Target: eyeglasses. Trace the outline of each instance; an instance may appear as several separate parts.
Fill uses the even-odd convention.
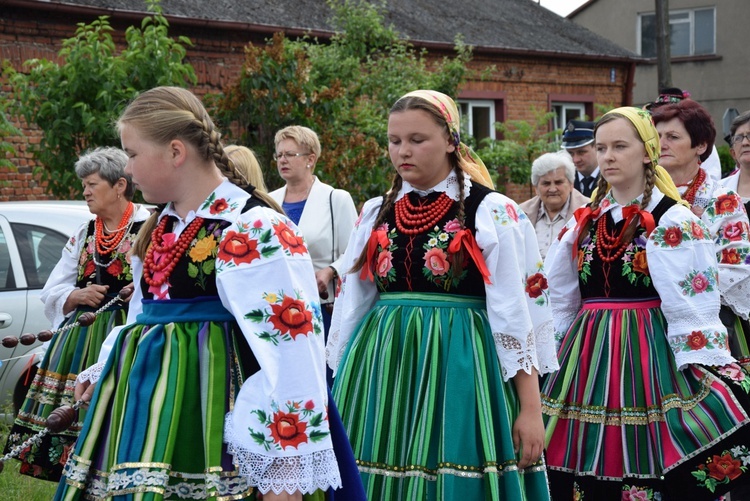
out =
[[[273,160],[277,161],[278,159],[283,158],[288,160],[291,158],[302,156],[310,155],[312,153],[297,153],[285,152],[279,153],[275,152],[272,156]]]
[[[736,145],[741,143],[746,139],[750,140],[750,133],[746,134],[738,134],[732,137],[731,143],[732,145]]]

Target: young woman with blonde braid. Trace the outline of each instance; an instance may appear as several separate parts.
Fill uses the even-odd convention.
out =
[[[557,369],[545,278],[532,225],[512,200],[492,190],[492,182],[482,162],[459,140],[459,117],[454,101],[436,91],[415,91],[399,99],[391,109],[388,122],[389,154],[397,173],[390,192],[365,204],[346,253],[344,283],[335,308],[327,350],[329,364],[336,372],[334,393],[357,460],[369,500],[504,499],[541,501],[549,499],[542,451],[543,431],[537,375]]]
[[[720,303],[715,250],[709,229],[679,199],[679,195],[667,172],[657,164],[660,152],[659,135],[647,111],[624,106],[605,114],[595,126],[595,145],[602,176],[591,205],[578,210],[551,249],[546,261],[555,329],[560,336],[560,370],[546,380],[541,392],[546,424],[547,458],[553,500],[712,500],[750,479],[746,466],[750,463],[750,397],[750,378],[730,355],[726,331],[719,318]]]
[[[325,381],[323,337],[315,275],[304,242],[286,217],[266,207],[264,194],[239,188],[247,182],[234,171],[223,150],[219,134],[199,100],[189,90],[161,86],[141,94],[127,107],[118,122],[123,148],[129,156],[127,171],[148,202],[165,205],[145,223],[134,250],[133,266],[136,285],[126,327],[109,335],[97,364],[80,375],[76,393],[86,399],[94,395],[75,450],[68,461],[56,500],[127,498],[138,494],[138,499],[253,499],[262,491],[264,501],[295,499],[338,486],[342,483],[329,425],[333,419]]]

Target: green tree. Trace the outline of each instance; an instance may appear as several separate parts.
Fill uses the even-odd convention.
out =
[[[79,23],[75,35],[63,41],[58,55],[62,63],[37,59],[26,61],[23,72],[6,67],[16,103],[14,112],[41,130],[42,136],[38,145],[29,145],[39,166],[37,170],[53,195],[62,198],[77,197],[80,192],[80,183],[76,177],[72,167],[83,150],[97,146],[120,145],[113,123],[130,100],[139,92],[160,85],[185,86],[197,82],[192,66],[183,62],[190,40],[184,37],[174,40],[167,35],[168,23],[163,16],[158,0],[147,0],[149,14],[142,22],[140,28],[130,26],[126,31],[127,47],[118,54],[107,17],[103,16],[90,24]]]
[[[455,56],[440,60],[428,59],[426,54],[400,38],[393,28],[384,24],[382,6],[359,0],[328,0],[333,13],[332,23],[338,32],[327,44],[308,38],[292,41],[277,33],[265,46],[246,46],[242,74],[235,84],[215,100],[216,114],[224,124],[235,123],[241,132],[238,140],[254,149],[264,165],[270,165],[274,134],[279,129],[291,124],[308,126],[319,134],[324,150],[315,172],[325,181],[349,190],[355,200],[360,201],[385,192],[393,174],[391,163],[384,154],[388,109],[404,93],[419,88],[430,88],[453,96],[468,73],[466,65],[471,57],[470,49],[457,40]],[[279,186],[281,182],[274,169],[266,169],[269,186]]]
[[[544,153],[559,150],[560,144],[557,138],[561,134],[560,130],[549,130],[549,124],[554,116],[554,112],[541,112],[533,109],[535,117],[533,122],[514,120],[503,123],[495,123],[496,129],[501,136],[501,140],[485,139],[477,152],[487,166],[491,174],[497,176],[495,180],[497,188],[502,191],[503,187],[509,182],[520,184],[528,184],[530,180],[531,165],[536,158]]]
[[[14,136],[22,134],[10,121],[5,111],[9,103],[0,95],[0,168],[15,168],[11,161],[6,158],[15,154],[15,150],[12,144],[5,140],[10,136]]]

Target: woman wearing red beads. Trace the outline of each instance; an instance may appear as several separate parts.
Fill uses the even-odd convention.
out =
[[[660,164],[667,170],[677,186],[682,198],[689,203],[694,213],[699,216],[709,229],[715,242],[719,276],[718,283],[722,303],[721,318],[730,333],[730,348],[733,355],[746,367],[750,367],[750,327],[748,323],[750,311],[750,228],[748,217],[739,194],[710,178],[701,166],[712,150],[716,132],[711,116],[705,108],[695,101],[683,100],[676,103],[661,106],[652,112],[655,125],[659,132],[661,145]]]
[[[268,207],[274,204],[267,195],[246,184],[224,152],[219,133],[198,98],[189,91],[174,87],[156,87],[136,97],[117,121],[123,147],[129,157],[127,170],[147,201],[163,205],[142,227],[133,255],[135,285],[127,326],[109,335],[98,364],[80,375],[77,394],[94,395],[74,452],[69,458],[55,500],[122,498],[141,492],[144,499],[255,499],[260,491],[264,500],[301,500],[304,493],[319,496],[342,483],[332,430],[335,417],[325,381],[323,336],[317,288],[311,260],[301,236],[286,217]]]
[[[388,122],[389,155],[396,171],[392,188],[385,196],[370,200],[364,206],[345,256],[346,272],[341,295],[337,300],[327,349],[329,365],[337,372],[333,390],[370,500],[549,499],[544,462],[542,458],[543,431],[537,375],[557,369],[546,282],[533,227],[514,202],[492,189],[492,181],[484,165],[459,139],[459,115],[454,101],[440,92],[421,90],[405,95],[392,106]]]
[[[17,417],[6,444],[6,452],[43,429],[50,412],[61,405],[72,404],[75,377],[83,370],[96,362],[102,342],[113,327],[125,323],[127,304],[119,301],[99,314],[91,325],[81,326],[76,322],[82,313],[95,311],[116,297],[120,290],[133,281],[128,254],[141,224],[149,215],[148,210],[132,202],[135,189],[129,175],[125,174],[127,156],[121,149],[106,147],[93,150],[80,157],[75,166],[76,175],[82,180],[84,197],[95,219],[79,228],[64,247],[61,258],[51,273],[41,295],[47,317],[57,328]],[[21,473],[57,482],[82,424],[83,413],[79,420],[64,432],[46,435],[40,444],[20,451]]]
[[[750,378],[730,355],[726,330],[719,318],[720,299],[716,255],[711,232],[680,198],[668,173],[657,163],[660,152],[659,135],[647,111],[626,106],[606,113],[595,126],[595,146],[602,175],[590,206],[578,210],[552,247],[546,261],[555,329],[561,335],[560,370],[546,380],[541,393],[546,422],[547,458],[553,500],[712,500],[750,479],[746,466],[750,463]]]

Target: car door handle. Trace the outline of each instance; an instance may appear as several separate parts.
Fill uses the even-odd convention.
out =
[[[12,317],[10,314],[6,313],[0,313],[0,329],[9,327],[12,323]]]

